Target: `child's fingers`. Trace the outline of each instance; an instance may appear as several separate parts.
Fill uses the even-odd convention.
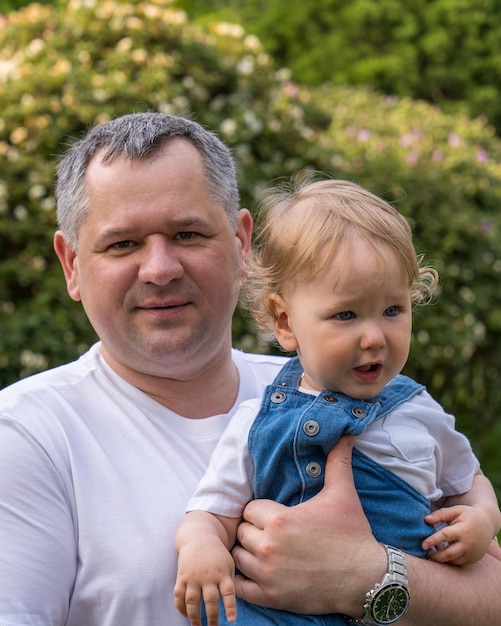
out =
[[[451,506],[453,507],[445,507],[434,511],[429,514],[424,518],[427,523],[431,525],[442,523],[449,523],[457,519],[459,514],[458,511],[458,507]]]
[[[220,605],[219,598],[219,589],[216,583],[212,584],[204,585],[203,590],[203,597],[208,626],[218,626],[219,609]]]
[[[191,626],[202,626],[200,608],[200,604],[202,593],[199,586],[188,585],[186,588],[185,599],[186,616],[189,618]]]
[[[423,550],[429,550],[434,547],[440,550],[444,549],[445,545],[452,542],[457,540],[459,538],[451,531],[450,527],[446,527],[429,536],[422,542],[422,546]]]
[[[422,547],[424,550],[428,550],[434,547],[442,551],[444,544],[451,544],[460,540],[461,540],[461,524],[455,524],[453,525],[445,526],[425,539],[422,543]]]
[[[183,582],[178,579],[175,586],[174,591],[174,597],[176,609],[183,615],[187,618],[186,597],[186,586]]]
[[[431,551],[427,554],[427,558],[439,563],[449,563],[455,565],[463,565],[468,563],[469,561],[466,556],[463,548],[460,543],[456,542],[441,550]]]
[[[235,621],[237,616],[236,605],[236,600],[235,587],[234,583],[233,578],[229,577],[222,580],[220,584],[219,589],[223,603],[225,611],[227,621],[231,622]]]

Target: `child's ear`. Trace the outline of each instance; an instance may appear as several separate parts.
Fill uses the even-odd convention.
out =
[[[270,309],[273,313],[273,323],[275,336],[283,349],[289,352],[294,352],[297,348],[297,342],[293,331],[290,325],[286,302],[280,295],[274,294],[269,297],[269,305]]]

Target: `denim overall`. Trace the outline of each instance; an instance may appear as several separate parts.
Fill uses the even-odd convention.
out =
[[[287,362],[272,384],[266,388],[260,410],[251,428],[248,441],[249,451],[255,468],[254,497],[271,499],[291,507],[307,500],[319,492],[323,485],[323,474],[327,454],[343,433],[358,435],[369,426],[421,391],[423,386],[400,374],[389,383],[378,396],[369,401],[355,400],[343,394],[324,391],[318,396],[303,393],[297,390],[302,371],[299,360],[295,358]],[[354,448],[353,453],[353,469],[355,485],[373,532],[378,541],[392,545],[417,556],[424,556],[420,543],[434,530],[422,520],[430,510],[429,500],[416,491],[411,485]],[[344,625],[349,622],[339,614],[316,616],[296,615],[288,612],[262,608],[237,598],[237,624],[247,626],[304,624]],[[221,608],[219,624],[229,624]]]

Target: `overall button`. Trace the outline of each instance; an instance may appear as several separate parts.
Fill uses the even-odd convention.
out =
[[[303,426],[303,430],[305,434],[312,437],[318,434],[320,427],[318,423],[314,420],[309,420],[305,422]]]
[[[363,407],[359,406],[356,406],[352,408],[352,415],[357,418],[364,418],[367,416],[367,412]]]
[[[312,478],[316,478],[320,476],[322,472],[322,469],[319,463],[315,462],[310,462],[306,467],[306,472],[308,476]]]
[[[335,395],[329,394],[327,394],[323,396],[323,401],[327,403],[334,403],[338,402],[338,400]]]
[[[278,404],[283,403],[286,399],[286,395],[284,392],[278,391],[272,394],[270,399],[272,403]]]

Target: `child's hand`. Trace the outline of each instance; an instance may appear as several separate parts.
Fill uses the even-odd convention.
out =
[[[488,549],[493,537],[492,522],[489,516],[483,509],[473,506],[456,505],[439,509],[425,517],[425,521],[431,525],[443,522],[449,524],[429,537],[422,544],[423,550],[429,550],[434,546],[438,550],[428,552],[427,557],[431,560],[442,563],[447,562],[456,565],[465,565],[473,563],[481,559]]]
[[[205,605],[208,626],[218,626],[219,604],[219,598],[222,598],[226,614],[226,619],[231,622],[236,620],[236,601],[234,581],[234,572],[235,568],[233,559],[222,543],[213,537],[209,539],[205,535],[202,540],[198,539],[185,545],[179,553],[178,574],[174,590],[174,595],[176,608],[190,620],[191,626],[202,626],[200,610],[200,603],[202,599]]]

